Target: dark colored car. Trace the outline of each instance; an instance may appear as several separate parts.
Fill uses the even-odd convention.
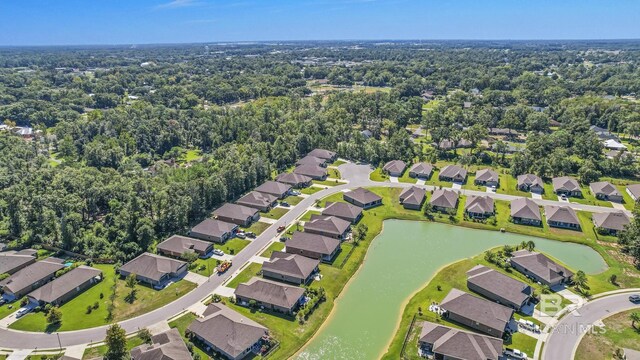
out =
[[[629,296],[629,301],[635,303],[636,303],[640,302],[640,295],[636,294],[633,294]]]

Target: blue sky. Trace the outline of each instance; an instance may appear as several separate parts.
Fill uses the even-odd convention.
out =
[[[128,44],[284,40],[385,39],[601,39],[640,38],[640,1],[632,0],[599,1],[595,0],[438,0],[225,0],[0,0],[0,45]]]

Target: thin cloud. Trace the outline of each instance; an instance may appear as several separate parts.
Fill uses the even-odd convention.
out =
[[[156,6],[156,9],[169,9],[180,8],[198,6],[202,5],[203,3],[199,1],[193,0],[171,0],[173,1]]]

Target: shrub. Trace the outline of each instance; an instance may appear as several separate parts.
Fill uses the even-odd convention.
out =
[[[102,292],[99,294],[99,298],[102,299],[104,298],[104,294]]]
[[[86,314],[91,314],[92,310],[93,310],[92,306],[88,305],[86,309]]]
[[[98,309],[99,307],[99,302],[96,301],[93,305],[93,309]]]

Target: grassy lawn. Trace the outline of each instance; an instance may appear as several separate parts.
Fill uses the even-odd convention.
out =
[[[337,179],[341,179],[341,174],[339,170],[335,168],[329,168],[327,169],[328,173],[328,177],[331,178]]]
[[[413,183],[413,184],[417,183],[417,179],[409,176],[409,170],[408,168],[398,180],[399,182],[408,183]],[[410,167],[411,165],[407,166]]]
[[[631,313],[639,310],[635,309],[613,315],[603,320],[605,326],[603,331],[598,331],[588,332],[584,337],[577,348],[575,358],[582,360],[590,360],[613,359],[613,353],[618,348],[627,348],[640,351],[640,332],[632,328],[629,317]]]
[[[330,187],[342,184],[344,183],[344,181],[340,181],[336,179],[337,180],[326,180],[322,181],[318,180],[313,180],[312,182],[315,184],[325,186],[330,186]]]
[[[583,185],[582,190],[583,198],[577,198],[571,197],[569,200],[570,202],[597,206],[608,207],[610,208],[614,206],[608,201],[604,201],[596,199],[594,195],[593,195],[588,187],[584,186]]]
[[[475,172],[474,174],[470,174],[468,175],[466,183],[462,186],[462,188],[472,190],[479,191],[483,192],[486,191],[486,186],[480,186],[475,184]]]
[[[310,210],[312,211],[307,211],[300,219],[300,221],[309,221],[312,215],[318,215],[322,213],[320,211],[316,211]]]
[[[219,249],[228,254],[235,255],[247,246],[251,242],[248,240],[236,238],[232,238],[224,244],[214,244],[214,248]],[[195,266],[191,271],[206,276],[210,276],[215,268],[218,264],[218,260],[212,257],[204,259],[199,258],[194,262]]]
[[[304,198],[299,196],[289,196],[284,199],[283,200],[283,201],[288,203],[292,206],[294,206],[301,202]]]
[[[341,160],[337,159],[339,160],[337,160],[331,164],[329,165],[334,166],[338,166],[346,163],[345,161]]]
[[[551,183],[544,183],[544,192],[541,196],[545,199],[552,200],[558,200],[558,196],[555,193],[553,189],[553,187]]]
[[[315,187],[311,186],[313,187],[308,187],[301,190],[299,191],[303,194],[310,195],[320,191],[324,189],[320,188],[321,187]]]
[[[500,183],[497,192],[516,196],[527,197],[531,198],[531,192],[524,192],[517,189],[517,179],[508,174],[503,174],[499,174]]]
[[[241,228],[246,232],[253,232],[257,235],[259,235],[270,226],[272,225],[264,222],[256,221],[247,228]]]
[[[370,180],[374,181],[383,182],[388,181],[388,176],[384,173],[383,173],[381,168],[376,168],[370,175]]]
[[[7,316],[16,311],[20,308],[20,304],[22,299],[20,299],[20,300],[5,304],[1,306],[0,307],[0,319],[1,319]]]
[[[425,184],[432,185],[438,187],[447,188],[451,188],[453,183],[441,181],[439,179],[439,170],[434,169],[433,173],[430,179],[429,180],[425,182]]]
[[[527,354],[530,358],[533,356],[537,342],[537,339],[522,333],[516,332],[518,333],[513,334],[511,340],[504,343],[504,345],[510,348],[515,348],[522,351]]]
[[[285,247],[285,243],[283,242],[273,242],[264,252],[260,254],[260,256],[269,258],[274,251],[283,251]]]
[[[186,151],[183,158],[182,157],[177,161],[182,162],[192,162],[198,160],[202,158],[202,154],[201,150],[197,149],[191,149]]]
[[[272,219],[279,219],[290,210],[280,207],[276,207],[271,209],[268,213],[262,212],[260,213],[261,217],[264,217]]]
[[[353,243],[343,242],[341,246],[341,249],[337,256],[333,259],[332,265],[337,267],[341,266],[344,260],[352,250],[354,247]]]
[[[185,332],[189,325],[196,319],[196,315],[192,313],[188,313],[168,323],[170,328],[175,328],[180,332],[186,344],[190,340],[185,336]],[[202,349],[194,345],[192,349],[193,354],[198,354],[202,360],[212,358]]]
[[[131,304],[124,299],[130,291],[125,285],[125,281],[118,278],[112,265],[94,265],[102,270],[105,276],[104,280],[60,307],[62,314],[62,325],[56,328],[48,328],[44,313],[32,313],[25,316],[16,322],[10,325],[11,329],[40,332],[47,331],[67,331],[90,328],[128,319],[151,311],[179,298],[196,287],[193,283],[183,280],[179,281],[160,291],[140,284],[136,286],[136,298]],[[116,295],[114,302],[113,320],[107,321],[111,290],[115,282]],[[96,303],[100,304],[98,308],[87,314],[87,307]],[[104,296],[100,298],[101,292]]]
[[[633,210],[635,203],[633,199],[631,197],[626,191],[626,186],[624,185],[616,185],[618,191],[622,194],[624,203],[623,202],[624,206],[627,210]]]
[[[105,355],[108,349],[106,345],[99,346],[85,349],[85,351],[83,355],[83,359],[88,359],[99,358]],[[132,349],[143,344],[143,341],[137,336],[128,337],[126,346],[128,350]]]
[[[232,288],[236,288],[239,284],[244,283],[248,281],[253,277],[257,275],[261,271],[262,265],[257,263],[252,262],[248,265],[235,277],[229,282],[225,286]]]

